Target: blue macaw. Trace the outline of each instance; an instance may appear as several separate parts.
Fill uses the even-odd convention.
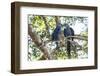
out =
[[[64,31],[64,35],[65,37],[70,36],[74,36],[74,32],[73,27],[72,29],[69,25],[65,24],[64,27],[65,25]],[[73,39],[72,38],[72,40],[73,40]]]
[[[58,44],[59,39],[60,40],[59,36],[60,38],[61,30],[61,23],[58,23],[56,26],[56,27],[53,32],[52,35],[52,40],[55,41],[56,41],[56,43],[57,47],[55,48],[58,48],[59,47]]]
[[[67,24],[63,25],[65,26],[64,31],[64,35],[65,37],[70,36],[74,36],[74,32],[73,28],[72,28]],[[67,46],[68,56],[70,59],[70,50],[71,52],[70,43],[71,45],[70,41],[67,41]],[[72,39],[73,42],[73,38],[69,38],[67,39]]]

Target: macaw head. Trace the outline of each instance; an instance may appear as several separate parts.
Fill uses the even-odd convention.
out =
[[[69,27],[69,26],[66,22],[62,27],[63,31],[66,27],[67,30]]]

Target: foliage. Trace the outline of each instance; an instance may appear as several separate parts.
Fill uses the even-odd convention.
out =
[[[56,26],[56,22],[55,18],[56,20],[55,16],[50,16],[34,15],[29,15],[28,17],[29,23],[27,24],[32,24],[33,28],[37,34],[37,36],[38,34],[44,43],[47,48],[48,46],[49,51],[47,52],[51,53],[51,51],[54,58],[55,59],[57,60],[62,59],[68,59],[67,51],[66,48],[68,47],[61,47],[58,49],[56,49],[55,42],[54,44],[51,40],[51,36]],[[80,23],[83,24],[85,29],[80,29],[82,30],[78,33],[80,33],[79,35],[84,37],[88,37],[88,27],[87,29],[88,23],[88,19],[87,17],[71,16],[62,16],[58,18],[60,19],[62,26],[65,22],[66,23],[70,26],[72,27],[77,25],[76,24],[77,20],[80,25]],[[31,61],[36,60],[40,60],[43,54],[39,48],[38,49],[38,45],[37,47],[33,41],[32,43],[32,40],[30,36],[28,36],[28,59]],[[79,39],[75,40],[82,46],[82,50],[81,50],[76,51],[76,54],[72,48],[71,51],[71,58],[76,59],[74,58],[78,58],[78,55],[80,58],[80,55],[81,55],[81,59],[82,58],[87,58],[88,52],[88,41],[82,40],[77,40]],[[47,30],[47,26],[50,27]],[[74,29],[74,31],[77,31],[77,29]],[[84,57],[83,56],[86,54],[86,56]],[[79,55],[79,51],[80,51],[81,54],[80,53]],[[82,54],[83,52],[85,54]],[[45,17],[45,21],[44,19]],[[46,22],[47,24],[46,26]]]
[[[34,43],[33,41],[32,43],[32,38],[31,40],[30,36],[28,36],[28,55],[29,53],[28,58],[29,61],[36,60],[40,59],[41,58],[43,54],[42,53],[37,47]]]

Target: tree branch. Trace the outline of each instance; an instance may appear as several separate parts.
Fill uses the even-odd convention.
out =
[[[81,36],[69,36],[66,38],[72,38],[76,39],[85,40],[87,41],[87,37]]]
[[[41,16],[46,26],[47,34],[48,32],[49,36],[50,38],[49,26],[47,22],[45,17],[43,16]]]
[[[43,53],[45,58],[47,59],[51,59],[50,54],[49,56],[48,50],[43,44],[43,42],[40,37],[41,36],[38,36],[36,32],[32,29],[32,25],[28,25],[28,33],[32,39],[32,40]]]
[[[58,22],[59,24],[60,22],[59,16],[55,16],[55,20],[57,26]]]

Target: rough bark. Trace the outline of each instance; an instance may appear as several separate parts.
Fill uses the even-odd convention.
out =
[[[81,36],[74,35],[76,36],[69,36],[66,38],[71,38],[83,40],[87,41],[87,37]]]
[[[38,36],[36,32],[32,29],[32,25],[28,25],[28,33],[32,39],[32,40],[43,53],[45,55],[43,55],[45,59],[51,59],[50,54],[49,56],[48,49],[44,46],[43,42],[44,43],[41,39],[40,36]]]

